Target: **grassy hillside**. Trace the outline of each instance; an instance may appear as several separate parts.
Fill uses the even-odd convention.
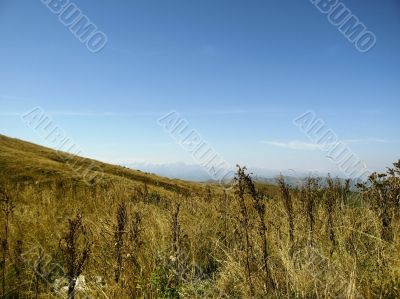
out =
[[[59,180],[66,181],[73,181],[79,184],[85,184],[85,178],[96,178],[101,181],[106,182],[119,182],[130,185],[135,185],[138,183],[145,183],[152,186],[174,191],[186,191],[198,189],[198,184],[169,179],[120,166],[113,165],[86,158],[70,156],[70,154],[58,151],[13,138],[10,138],[0,134],[0,171],[1,177],[13,182],[36,182],[47,183]],[[81,172],[87,170],[89,173],[82,178]]]
[[[308,179],[301,188],[291,188],[284,180],[280,180],[278,186],[255,184],[243,169],[239,169],[232,189],[225,190],[222,186],[193,183],[170,179],[78,157],[0,135],[0,236],[1,240],[0,271],[0,295],[4,298],[123,298],[399,298],[400,291],[400,164],[396,164],[390,174],[371,177],[370,185],[360,187],[359,192],[351,192],[344,181],[330,179],[323,183],[315,178]],[[89,184],[81,175],[89,166],[92,179]]]
[[[206,187],[205,184],[189,182],[177,179],[171,179],[121,166],[105,163],[91,159],[75,156],[68,153],[62,152],[17,139],[8,137],[0,134],[0,178],[10,182],[30,184],[37,183],[44,185],[50,185],[56,182],[62,182],[65,184],[75,184],[82,186],[96,184],[100,185],[117,184],[124,184],[127,188],[145,184],[158,190],[165,191],[175,192],[183,194],[197,192],[203,192]],[[270,184],[259,182],[259,187],[274,194],[278,191],[276,187]],[[218,183],[207,185],[212,189],[218,189]],[[83,171],[86,175],[81,175]],[[88,178],[93,178],[93,180],[88,180]]]

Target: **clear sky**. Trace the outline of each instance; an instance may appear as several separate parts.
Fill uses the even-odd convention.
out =
[[[400,3],[396,0],[348,0],[343,2],[377,37],[376,47],[366,53],[361,53],[344,37],[310,1],[228,0],[169,1],[139,0],[79,1],[74,2],[108,38],[108,43],[100,53],[91,53],[58,19],[40,0],[0,0],[0,133],[46,145],[45,141],[22,121],[19,115],[39,105],[92,157],[109,162],[195,163],[190,154],[184,151],[157,123],[158,118],[169,111],[176,110],[230,163],[240,163],[259,168],[335,171],[336,167],[323,153],[309,145],[310,141],[291,121],[306,110],[312,110],[374,170],[389,166],[400,157],[400,56]]]

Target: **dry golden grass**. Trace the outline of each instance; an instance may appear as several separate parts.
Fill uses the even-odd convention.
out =
[[[374,191],[368,188],[363,192],[347,192],[345,199],[333,188],[319,187],[300,190],[289,189],[290,207],[277,186],[256,184],[257,197],[245,187],[242,200],[248,215],[244,226],[242,208],[237,192],[230,190],[224,195],[223,187],[167,179],[101,163],[105,171],[104,179],[88,187],[61,162],[50,162],[50,157],[60,156],[50,150],[0,136],[0,167],[2,184],[0,230],[3,260],[0,265],[0,270],[4,275],[4,298],[47,298],[58,295],[67,299],[67,274],[70,264],[60,243],[68,230],[68,219],[75,219],[80,212],[91,243],[89,258],[79,278],[74,295],[78,298],[199,298],[400,298],[400,244],[398,195],[399,179],[392,179],[386,194],[391,200],[383,203],[376,200]],[[260,215],[264,217],[268,256],[267,264],[275,287],[266,283],[264,240],[260,231]],[[387,229],[383,230],[382,208],[391,216],[391,239],[385,239]],[[294,230],[291,238],[288,217],[290,209]],[[121,204],[126,207],[123,227],[121,223]],[[82,242],[76,242],[77,253],[83,253]],[[311,199],[303,196],[313,196],[313,209],[306,208]],[[265,208],[265,214],[259,212],[261,203]],[[311,238],[310,219],[314,219]],[[12,203],[4,200],[5,193]],[[335,238],[333,251],[332,232]],[[245,242],[246,232],[250,242]],[[10,211],[6,222],[6,211]],[[119,277],[115,279],[117,268]]]

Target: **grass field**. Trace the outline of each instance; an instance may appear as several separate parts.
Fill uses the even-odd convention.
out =
[[[238,168],[233,187],[228,189],[218,184],[202,184],[164,178],[159,176],[69,155],[19,140],[0,135],[1,260],[0,265],[2,298],[88,298],[400,298],[400,194],[399,163],[386,175],[373,174],[368,185],[359,186],[358,191],[351,191],[345,181],[328,178],[326,183],[316,178],[309,178],[300,189],[288,186],[283,178],[278,178],[276,185],[261,184],[253,181],[244,168]]]

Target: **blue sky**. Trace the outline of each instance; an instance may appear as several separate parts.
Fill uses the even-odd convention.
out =
[[[380,170],[400,158],[399,118],[400,72],[400,3],[395,0],[378,1],[366,0],[342,1],[377,37],[377,45],[368,53],[360,53],[327,19],[310,1],[227,0],[177,1],[128,0],[112,1],[73,1],[108,38],[108,43],[100,53],[90,53],[41,1],[1,0],[0,5],[0,133],[45,145],[45,141],[22,121],[19,115],[38,106],[45,110],[90,156],[107,162],[195,163],[190,154],[184,151],[156,122],[159,117],[172,110],[178,111],[227,161],[261,168],[330,171],[334,172],[338,169],[322,152],[309,145],[310,141],[291,121],[306,110],[313,110],[373,170]]]

